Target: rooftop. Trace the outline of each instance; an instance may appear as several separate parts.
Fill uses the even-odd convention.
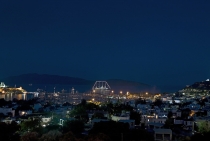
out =
[[[170,129],[153,129],[155,133],[164,134],[172,134],[172,130]]]

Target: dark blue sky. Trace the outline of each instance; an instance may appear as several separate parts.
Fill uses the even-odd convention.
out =
[[[45,1],[41,0],[20,0],[22,1],[12,0],[8,1],[4,0],[0,1],[0,57],[1,63],[0,74],[0,78],[12,75],[17,75],[31,72],[64,75],[94,80],[100,80],[112,78],[117,78],[137,81],[155,85],[183,85],[190,84],[196,81],[204,80],[210,77],[210,7],[210,0],[205,0],[200,1],[196,0],[183,1],[183,0],[170,1],[166,0],[161,1],[155,0],[134,1],[112,0],[98,1],[100,0],[68,0],[64,1],[52,0]]]

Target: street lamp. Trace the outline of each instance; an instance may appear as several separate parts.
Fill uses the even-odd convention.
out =
[[[92,101],[94,101],[95,95],[95,90],[93,90],[93,96]]]
[[[127,92],[126,96],[126,100],[129,94],[129,92]]]
[[[146,94],[146,98],[148,94],[148,93],[147,91]]]
[[[95,96],[95,90],[93,90],[93,96]]]
[[[110,96],[110,97],[114,97],[114,94],[113,96],[114,92],[112,89]]]
[[[121,90],[119,95],[118,93],[118,101],[120,97],[120,94],[122,94],[122,91]]]

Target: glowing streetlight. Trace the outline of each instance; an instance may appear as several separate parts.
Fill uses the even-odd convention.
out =
[[[95,90],[93,90],[93,96],[95,96]]]
[[[126,95],[126,99],[128,99],[129,92],[127,91]]]
[[[148,92],[146,92],[146,96],[144,97],[148,97]]]

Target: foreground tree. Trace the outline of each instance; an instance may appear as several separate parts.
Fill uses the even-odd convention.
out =
[[[79,133],[83,132],[84,128],[84,125],[83,121],[77,120],[70,120],[72,121],[69,120],[65,122],[63,128],[63,132],[66,133],[70,131],[75,134],[81,134]]]
[[[2,141],[6,140],[4,141],[10,140],[14,140],[18,141],[19,139],[19,135],[17,134],[15,134],[18,129],[19,131],[20,126],[16,124],[18,123],[14,122],[10,123],[12,124],[8,124],[1,122],[0,123],[0,140]]]
[[[84,122],[88,121],[89,117],[88,119],[88,115],[86,111],[86,108],[82,106],[79,106],[77,107],[70,112],[69,116],[72,117],[76,118],[80,120],[83,120]]]
[[[105,134],[106,135],[112,140],[114,141],[115,140],[121,140],[123,135],[124,140],[126,138],[125,136],[129,131],[129,125],[124,123],[111,121],[107,121],[109,122],[103,122],[95,123],[92,129],[91,129],[89,133],[93,136],[98,134],[101,133]]]
[[[163,103],[161,99],[157,98],[156,98],[153,104],[155,105],[153,106],[158,106],[159,108],[162,104]]]
[[[48,125],[44,128],[44,132],[42,133],[46,133],[52,130],[56,130],[61,131],[62,130],[60,125]]]
[[[141,98],[137,98],[139,99],[135,100],[135,105],[137,106],[139,104],[146,104],[146,100]]]
[[[168,119],[165,121],[164,128],[170,129],[171,127],[172,129],[173,124],[173,120],[172,119]]]
[[[47,133],[42,135],[40,139],[38,140],[43,141],[58,141],[59,139],[62,135],[62,133],[56,130],[52,130]]]
[[[95,110],[99,109],[99,106],[93,103],[87,103],[85,107],[87,111],[88,110]]]
[[[181,117],[185,119],[186,119],[190,116],[191,110],[188,108],[182,110],[182,114]]]
[[[104,119],[105,118],[103,113],[99,112],[95,112],[92,116],[91,119],[97,118],[100,119]]]
[[[5,116],[3,113],[0,113],[0,120],[2,120]]]
[[[196,134],[191,137],[191,141],[200,141],[198,140],[203,141],[204,141],[205,138],[204,137],[202,134]]]
[[[198,124],[198,131],[201,133],[205,133],[210,132],[210,128],[208,126],[208,122],[204,121],[200,122]]]
[[[78,141],[80,140],[76,138],[72,132],[69,132],[65,134],[61,137],[60,137],[59,141]]]
[[[129,140],[136,141],[154,141],[154,136],[145,130],[141,129],[133,129],[135,130],[130,130]]]
[[[38,133],[36,132],[27,132],[29,133],[25,133],[25,134],[21,136],[21,141],[37,141],[38,139]]]
[[[30,119],[27,121],[25,121],[21,122],[20,127],[21,127],[20,130],[20,134],[24,134],[26,132],[30,132],[28,131],[33,132],[35,132],[42,133],[42,129],[43,129],[41,125],[41,119],[37,118],[38,119]]]
[[[135,125],[139,125],[141,120],[141,115],[138,113],[133,111],[133,112],[130,113],[130,119],[136,120],[135,121]]]
[[[98,134],[88,136],[88,137],[87,141],[110,141],[112,140],[108,137],[110,136],[106,136],[108,135],[102,133],[98,133]]]

